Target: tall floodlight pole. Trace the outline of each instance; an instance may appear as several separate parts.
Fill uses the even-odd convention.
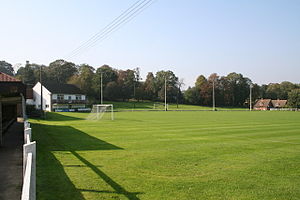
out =
[[[166,76],[165,77],[165,111],[167,111],[167,89],[166,91],[167,87],[167,83]]]
[[[133,82],[133,95],[134,101],[133,99],[134,105],[134,109],[135,107],[136,93],[135,90],[135,82]]]
[[[100,90],[101,92],[100,103],[103,104],[103,73],[101,72],[100,78],[101,76],[100,87],[101,87]]]
[[[133,101],[133,105],[135,109],[136,97],[136,87],[140,86],[139,85],[139,81],[141,80],[140,75],[140,71],[138,66],[137,68],[136,68],[133,70],[134,72],[133,89],[133,99],[134,97]]]
[[[215,81],[213,78],[213,111],[215,111]]]
[[[250,84],[250,104],[249,102],[250,106],[249,104],[249,109],[251,112],[252,108],[252,90],[253,86],[254,85]]]
[[[41,94],[40,100],[41,108],[41,117],[43,117],[43,92],[42,77],[42,66],[40,66],[40,80],[41,88],[40,86]]]

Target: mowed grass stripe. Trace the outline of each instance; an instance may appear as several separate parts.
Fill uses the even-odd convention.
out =
[[[257,123],[251,122],[252,123],[243,122],[243,123],[239,121],[236,123],[234,121],[229,123],[228,122],[224,123],[217,122],[201,121],[197,121],[193,120],[188,122],[185,121],[185,125],[182,126],[184,126],[188,125],[189,127],[192,126],[207,128],[211,128],[213,127],[221,129],[224,128],[228,127],[230,128],[234,126],[240,126],[242,127],[262,125],[267,126],[283,126],[296,125],[299,123],[297,122],[285,122],[269,123],[273,121],[270,121]],[[146,124],[147,125],[151,128],[155,129],[158,127],[161,129],[168,129],[172,128],[181,127],[181,123],[174,123],[170,122],[166,124],[167,123],[152,123],[146,120],[146,119],[141,122],[140,122],[120,124],[117,125],[122,128],[120,128],[116,127],[116,130],[121,129],[125,127],[129,129],[136,130],[140,128],[145,128]],[[102,126],[103,124],[103,129],[109,128],[109,126],[114,124],[114,122],[107,121],[105,122],[95,122],[89,123],[89,126],[93,127]],[[253,122],[256,119],[252,119]],[[158,121],[160,121],[159,118]]]
[[[188,126],[188,130],[209,130],[230,129],[246,129],[255,127],[262,128],[270,129],[270,127],[276,128],[277,127],[300,127],[299,123],[290,123],[288,124],[278,124],[274,125],[270,124],[253,124],[249,125],[231,124],[220,124],[219,123],[217,127],[212,127],[212,125],[208,126],[209,125],[189,124]],[[130,131],[134,131],[151,132],[159,130],[172,130],[183,129],[187,129],[187,127],[183,125],[179,125],[177,124],[171,125],[169,124],[159,128],[160,127],[153,127],[153,125],[149,126],[148,124],[144,124],[139,126],[133,127],[124,126],[117,128],[113,131],[124,131],[124,127],[126,132]],[[112,132],[109,128],[105,127],[104,129],[103,127],[103,131],[110,131]],[[95,127],[94,128],[100,127],[99,126],[99,125],[94,125],[96,126],[89,126],[89,128]],[[146,131],[145,128],[149,128]]]
[[[269,130],[269,127],[254,127],[245,129],[240,128],[230,131],[230,134],[224,134],[228,130],[215,130],[215,129],[208,131],[200,131],[200,129],[186,129],[184,133],[182,133],[182,129],[170,130],[164,130],[158,133],[152,133],[154,131],[146,131],[151,133],[147,135],[146,136],[144,131],[137,131],[140,133],[132,138],[142,138],[150,136],[148,135],[155,136],[159,140],[164,140],[165,136],[167,140],[192,140],[201,136],[200,139],[205,140],[209,139],[212,135],[216,136],[218,135],[223,138],[230,137],[230,138],[235,137],[239,137],[241,139],[264,139],[268,138],[270,139],[283,138],[284,135],[284,140],[288,139],[288,137],[292,137],[294,134],[297,137],[299,134],[298,128],[300,128],[300,126],[293,127],[289,126],[289,128],[295,128],[291,130],[288,130],[282,126],[273,130]],[[171,138],[168,136],[177,136]],[[128,135],[131,136],[130,132]]]
[[[154,132],[154,133],[159,131],[159,134],[162,135],[172,132],[176,135],[176,132],[180,132],[184,135],[186,135],[195,132],[201,134],[209,134],[218,133],[222,134],[229,131],[225,129],[229,129],[231,133],[232,132],[254,131],[265,130],[272,131],[277,130],[274,132],[283,131],[290,131],[290,128],[293,128],[295,130],[300,127],[299,125],[290,126],[289,124],[288,129],[282,125],[280,126],[272,126],[272,130],[270,130],[270,126],[254,126],[256,127],[250,126],[241,126],[237,127],[237,126],[217,128],[213,127],[214,128],[206,128],[196,127],[190,128],[192,127],[187,128],[182,126],[178,127],[176,127],[173,129],[170,128],[166,129],[157,129],[145,130],[141,128],[141,129],[130,130],[130,131],[134,131],[139,133],[141,134],[145,134],[149,133],[150,134]],[[118,130],[118,132],[123,132],[128,133],[128,131],[123,129]],[[181,131],[185,130],[185,132]]]
[[[300,123],[289,123],[285,124],[254,124],[249,125],[231,124],[227,124],[225,127],[224,124],[218,124],[217,126],[207,125],[192,124],[182,125],[171,125],[169,124],[162,127],[157,127],[154,125],[147,125],[149,124],[137,126],[133,128],[133,127],[124,126],[118,127],[113,130],[112,129],[107,127],[103,127],[101,133],[108,131],[111,132],[121,131],[126,132],[132,131],[147,132],[154,132],[158,130],[162,130],[173,131],[184,129],[189,130],[211,130],[228,129],[232,130],[233,129],[237,129],[246,130],[255,128],[260,129],[264,129],[277,128],[281,128],[285,127],[290,128],[300,127]],[[89,128],[96,128],[102,125],[98,124],[94,126],[89,126]]]

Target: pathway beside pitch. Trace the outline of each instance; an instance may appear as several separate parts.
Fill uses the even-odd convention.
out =
[[[0,149],[0,178],[1,182],[0,187],[0,199],[6,200],[14,200],[21,199],[22,181],[22,159],[23,137],[23,123],[17,123],[17,122],[13,124],[5,135],[4,140],[4,145]]]

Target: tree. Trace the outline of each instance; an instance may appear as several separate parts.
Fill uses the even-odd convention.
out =
[[[140,83],[141,78],[140,75],[140,68],[138,67],[133,70],[134,72],[134,76],[133,91],[134,89],[133,94],[133,98],[138,101],[143,98],[143,94],[144,94],[143,90],[144,90],[143,84]],[[135,101],[134,103],[134,109],[135,107]]]
[[[69,79],[68,83],[73,84],[77,86],[83,91],[90,97],[94,96],[93,84],[94,72],[96,70],[92,67],[86,64],[81,64],[79,67],[79,73],[74,75]]]
[[[32,85],[36,83],[37,81],[37,80],[34,73],[34,69],[28,64],[26,64],[25,67],[20,67],[18,71],[17,72],[16,76],[20,79],[21,79],[23,83],[27,84],[31,84]]]
[[[288,99],[288,93],[292,91],[292,90],[297,88],[298,87],[294,84],[290,82],[286,81],[282,82],[280,85],[280,89],[281,91],[279,97],[281,99]]]
[[[106,88],[104,92],[104,95],[107,100],[116,100],[122,98],[121,93],[121,89],[117,83],[118,82],[113,81],[108,83],[107,82]]]
[[[145,95],[145,99],[151,100],[155,100],[157,96],[156,97],[156,93],[155,78],[152,72],[149,72],[147,75],[144,85]]]
[[[232,100],[231,85],[226,76],[222,76],[220,79],[220,92],[222,96],[222,101],[220,105],[225,106],[232,106]]]
[[[126,98],[128,100],[132,97],[133,97],[134,84],[135,80],[135,71],[133,70],[127,69],[126,71],[120,70],[118,72],[118,77],[117,82],[119,86],[121,89],[121,95],[124,102]]]
[[[251,82],[252,81],[248,78],[244,77],[243,76],[242,74],[238,74],[234,72],[229,74],[226,77],[229,83],[229,91],[225,91],[230,93],[231,95],[231,106],[243,106],[246,100],[249,96],[249,90]]]
[[[268,85],[263,85],[265,91],[264,98],[277,99],[287,99],[288,97],[288,93],[292,91],[294,89],[298,88],[297,85],[287,81],[285,81],[281,83],[271,83]]]
[[[183,95],[181,91],[181,87],[184,86],[184,81],[185,80],[181,79],[177,81],[177,89],[178,87],[177,91],[177,95],[176,99],[177,107],[178,109],[178,105],[181,100],[183,100]]]
[[[194,95],[197,95],[193,98],[198,98],[198,100],[197,101],[193,101],[197,104],[201,104],[203,105],[205,100],[204,99],[204,94],[202,97],[201,94],[203,94],[203,91],[200,90],[203,90],[208,89],[208,81],[204,75],[201,75],[197,77],[195,84],[195,88],[193,88],[193,91]]]
[[[174,102],[176,101],[177,91],[178,91],[177,88],[178,78],[173,72],[169,70],[170,71],[160,71],[156,73],[155,83],[156,87],[156,91],[158,91],[158,96],[159,100],[163,101],[165,97],[165,78],[167,82],[167,96],[168,102]]]
[[[48,67],[47,67],[44,65],[37,64],[33,63],[32,64],[28,63],[24,66],[26,67],[20,67],[18,71],[17,72],[16,76],[24,82],[22,83],[33,85],[39,81],[40,81],[40,74],[42,70],[42,82],[46,82],[49,81]]]
[[[207,106],[211,106],[212,104],[212,84],[208,82],[207,82],[201,86],[200,91],[200,104]]]
[[[261,87],[257,84],[253,84],[252,87],[252,101],[255,101],[257,99],[263,98],[261,95]]]
[[[105,100],[107,96],[106,97],[107,92],[105,92],[106,88],[108,83],[112,82],[116,82],[118,77],[118,73],[116,69],[114,69],[108,65],[103,65],[97,69],[93,79],[93,88],[99,98],[99,102],[100,100],[100,93],[101,73],[102,75],[102,85],[104,94],[103,96]]]
[[[266,94],[266,98],[273,99],[279,99],[281,95],[281,91],[280,84],[278,83],[270,83],[267,87]]]
[[[207,83],[207,80],[205,76],[203,75],[202,75],[198,76],[198,78],[196,80],[195,87],[199,89],[205,84]]]
[[[199,104],[200,100],[200,94],[197,88],[195,87],[189,87],[184,93],[184,99],[185,103],[189,104],[193,104],[195,105]]]
[[[296,108],[300,108],[300,89],[293,89],[292,91],[288,93],[288,105],[291,107]]]
[[[60,59],[61,60],[57,60],[49,64],[48,72],[50,81],[51,81],[59,83],[67,83],[68,80],[74,75],[78,73],[78,68],[74,63],[70,62]]]
[[[0,72],[2,72],[8,75],[13,76],[14,76],[14,70],[11,64],[5,61],[0,61]]]
[[[139,81],[138,86],[135,90],[135,97],[137,101],[142,100],[148,99],[147,98],[147,96],[145,90],[145,86],[144,82],[140,82]]]
[[[200,98],[197,102],[201,105],[211,106],[212,104],[213,82],[215,87],[215,101],[218,106],[243,106],[249,97],[249,93],[251,80],[241,74],[238,74],[233,72],[225,76],[220,77],[215,73],[211,74],[206,80],[205,76],[201,75],[198,77],[195,83],[195,88],[190,88],[186,93],[190,96],[189,100],[193,93],[194,98]],[[199,91],[199,95],[195,94]],[[254,94],[258,93],[258,91]],[[193,101],[194,103],[197,101]]]
[[[269,85],[263,84],[260,86],[260,98],[267,98],[267,91],[266,93],[268,86]]]
[[[100,85],[101,74],[102,72],[102,78],[103,78],[102,82],[104,87],[108,84],[107,83],[114,81],[116,81],[118,76],[118,73],[116,69],[114,69],[108,65],[103,65],[96,70],[96,74],[95,78],[98,86]]]
[[[134,83],[133,81],[134,92],[133,96],[136,100],[136,91],[140,86],[140,82],[139,82],[141,79],[140,74],[140,70],[138,67],[133,70],[134,72]]]

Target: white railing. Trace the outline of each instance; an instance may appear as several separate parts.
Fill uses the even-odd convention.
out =
[[[299,109],[297,108],[270,108],[271,111],[299,111]]]
[[[36,200],[36,143],[35,141],[31,142],[32,138],[32,134],[30,126],[30,124],[26,119],[24,122],[24,137],[23,154],[23,180],[22,195],[21,200]]]

